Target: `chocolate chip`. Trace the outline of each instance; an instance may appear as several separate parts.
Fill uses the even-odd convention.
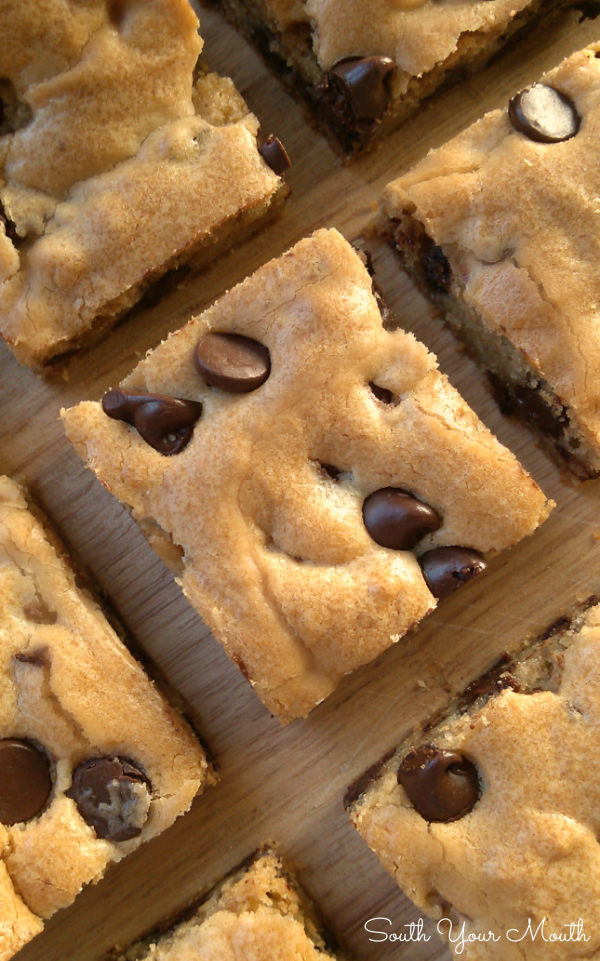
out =
[[[174,398],[165,395],[124,390],[109,390],[103,397],[102,406],[105,413],[111,418],[123,421],[135,427],[144,440],[153,448],[166,457],[182,452],[187,446],[192,438],[194,426],[200,417],[202,410],[202,403]]]
[[[84,761],[73,773],[72,784],[66,795],[74,800],[80,815],[94,830],[98,837],[114,842],[125,841],[139,836],[148,816],[152,788],[146,776],[133,764],[121,758],[102,757]]]
[[[199,343],[195,352],[195,366],[207,384],[231,393],[245,393],[253,391],[262,385],[268,378],[271,370],[269,350],[257,341],[241,335],[229,333],[208,333]]]
[[[565,94],[545,84],[538,83],[522,91],[510,100],[508,109],[509,117],[514,128],[535,142],[546,143],[556,143],[568,140],[576,135],[581,125],[581,119],[572,100]]]
[[[332,88],[348,104],[355,119],[361,121],[366,121],[378,124],[382,119],[391,101],[389,79],[395,68],[394,61],[388,57],[379,55],[365,58],[350,58],[340,61],[326,74],[321,83]]]
[[[265,161],[275,174],[279,176],[283,175],[291,166],[291,161],[287,152],[280,140],[272,134],[271,134],[262,146],[258,148],[259,152]]]
[[[436,598],[443,599],[451,594],[464,584],[486,569],[486,562],[480,553],[471,549],[459,547],[438,547],[423,554],[419,560],[427,586]]]
[[[477,771],[473,764],[459,753],[439,749],[431,745],[426,745],[409,752],[400,765],[397,778],[417,812],[427,821],[448,823],[460,819],[471,811],[479,799],[480,791]]]
[[[391,405],[393,401],[393,395],[391,391],[376,384],[371,382],[369,386],[374,396],[383,403]]]
[[[422,262],[427,282],[430,288],[434,291],[444,293],[448,293],[452,279],[452,273],[450,265],[441,247],[437,245],[427,237],[428,243],[424,245],[424,249],[422,255]]]
[[[440,515],[434,509],[403,490],[387,487],[372,494],[365,501],[363,507],[363,519],[368,532],[375,542],[384,547],[396,550],[411,550],[425,535],[438,529],[442,522]]]
[[[28,821],[37,816],[45,807],[52,789],[52,783],[49,760],[44,753],[26,740],[12,739],[0,740],[0,823],[8,826]]]

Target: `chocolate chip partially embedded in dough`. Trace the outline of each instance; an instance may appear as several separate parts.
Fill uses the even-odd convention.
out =
[[[431,507],[405,491],[394,488],[385,488],[370,495],[365,501],[363,507],[363,518],[368,532],[375,542],[384,547],[399,550],[411,550],[427,534],[437,530],[441,526],[442,520],[439,514]]]
[[[250,338],[232,333],[207,333],[199,343],[195,352],[195,366],[208,385],[232,393],[245,393],[253,391],[265,383],[269,376],[271,367],[269,351],[265,346]]]
[[[123,421],[135,427],[144,440],[162,455],[169,456],[182,452],[187,446],[192,438],[194,426],[201,416],[202,403],[179,399],[160,394],[139,392],[128,390],[109,390],[103,397],[102,406],[105,413],[111,418]]]
[[[334,88],[337,93],[349,106],[354,116],[357,120],[377,123],[381,121],[391,101],[389,79],[395,68],[395,63],[391,58],[384,56],[372,56],[364,58],[348,58],[337,63],[325,76],[321,82],[325,87]]]
[[[263,145],[258,148],[259,152],[265,161],[275,174],[280,176],[288,170],[291,166],[291,161],[285,148],[278,138],[271,134],[267,139]]]
[[[144,773],[132,763],[120,758],[102,757],[86,760],[73,773],[72,784],[66,795],[74,800],[80,815],[94,830],[97,837],[114,842],[126,841],[139,836],[147,819],[151,801],[151,785]]]
[[[486,569],[486,563],[482,555],[476,551],[468,548],[447,546],[436,548],[423,554],[419,560],[427,586],[436,598],[443,599],[451,594],[464,584]]]
[[[410,801],[418,813],[426,820],[432,822],[450,822],[460,819],[471,811],[479,799],[480,791],[478,775],[475,766],[460,753],[439,749],[431,745],[425,745],[409,752],[400,765],[397,776],[398,782],[404,789]]]
[[[537,83],[521,92],[511,99],[508,110],[513,127],[533,141],[543,143],[556,143],[566,141],[575,136],[580,129],[581,119],[572,100],[565,94],[545,84]]]
[[[451,285],[452,277],[452,271],[448,260],[441,247],[430,241],[426,244],[422,256],[422,263],[426,279],[429,286],[433,291],[443,293],[448,293]]]
[[[0,742],[0,823],[7,826],[28,821],[40,814],[46,805],[52,789],[52,781],[49,760],[45,754],[28,741],[17,739],[5,739]]]

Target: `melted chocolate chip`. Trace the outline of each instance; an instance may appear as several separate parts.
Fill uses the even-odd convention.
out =
[[[503,654],[492,668],[468,685],[461,695],[461,709],[466,710],[472,707],[479,698],[490,697],[505,690],[510,689],[518,693],[521,691],[521,685],[512,672],[514,668],[514,662],[508,654]],[[571,624],[570,618],[567,623]]]
[[[377,125],[382,119],[389,106],[391,98],[389,79],[395,68],[394,61],[386,56],[372,56],[365,58],[349,58],[339,62],[326,74],[327,82],[348,105],[355,119]]]
[[[423,554],[419,560],[427,586],[436,598],[442,599],[453,593],[461,586],[486,569],[486,562],[480,553],[471,549],[459,547],[438,547]]]
[[[519,384],[508,386],[495,375],[488,370],[487,374],[493,393],[502,413],[508,416],[516,415],[545,434],[556,439],[562,437],[569,424],[569,420],[566,408],[560,405],[558,399],[556,408],[552,407],[545,399],[537,387],[523,384]]]
[[[253,391],[265,383],[269,376],[271,367],[269,351],[265,346],[254,340],[241,335],[229,333],[207,333],[197,346],[194,357],[196,368],[208,385],[232,393],[245,393]]]
[[[575,136],[580,129],[581,119],[572,100],[565,94],[545,84],[538,83],[522,91],[509,101],[509,117],[514,128],[535,142],[546,143],[556,143],[566,141]]]
[[[173,398],[165,395],[124,390],[109,390],[103,397],[102,406],[105,413],[111,418],[123,421],[135,427],[144,440],[153,448],[165,456],[177,455],[186,448],[192,438],[194,426],[201,416],[202,405],[198,402]]]
[[[422,255],[422,263],[427,283],[432,290],[443,293],[448,293],[452,279],[452,273],[450,265],[441,247],[435,244],[427,237],[428,243],[424,245],[424,249]]]
[[[427,821],[448,823],[460,819],[471,811],[479,799],[480,791],[477,771],[473,764],[459,753],[439,749],[431,745],[426,745],[409,752],[400,765],[397,778],[417,812]]]
[[[74,800],[80,815],[94,830],[98,837],[114,842],[126,841],[139,836],[148,816],[152,789],[150,783],[141,770],[127,760],[119,758],[102,757],[84,761],[73,773],[72,784],[66,795]]]
[[[279,176],[283,175],[291,166],[291,161],[288,154],[280,140],[272,134],[271,134],[262,146],[258,148],[259,152],[265,161],[275,174]]]
[[[379,386],[371,381],[369,386],[374,396],[380,401],[385,404],[392,404],[394,395],[390,390]]]
[[[363,518],[368,532],[375,542],[381,546],[396,550],[411,550],[425,535],[438,529],[442,522],[440,515],[434,509],[403,490],[387,487],[372,494],[365,501],[363,507]]]
[[[0,823],[7,826],[28,821],[40,814],[46,805],[52,789],[52,781],[49,762],[47,756],[28,741],[15,739],[5,739],[0,742]]]

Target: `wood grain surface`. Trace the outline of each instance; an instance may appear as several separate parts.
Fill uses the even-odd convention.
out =
[[[97,961],[116,943],[127,944],[208,887],[267,838],[277,843],[325,914],[337,936],[361,960],[449,958],[429,921],[424,926],[432,940],[419,944],[372,943],[363,927],[368,918],[389,917],[396,931],[419,916],[350,825],[341,805],[346,786],[415,725],[529,633],[539,630],[579,598],[600,591],[600,481],[579,485],[561,472],[525,428],[499,414],[479,373],[398,267],[393,253],[374,244],[378,281],[401,322],[438,355],[440,365],[482,419],[517,456],[558,506],[539,533],[493,561],[488,573],[445,602],[413,635],[349,678],[311,716],[284,729],[271,718],[197,616],[127,514],[84,467],[64,437],[57,411],[84,399],[95,399],[126,375],[144,353],[247,274],[318,226],[336,226],[350,240],[365,232],[386,182],[488,110],[505,104],[510,95],[575,50],[600,37],[600,20],[579,22],[579,14],[572,10],[539,27],[475,78],[442,94],[374,151],[346,168],[257,56],[214,9],[200,9],[205,58],[212,67],[231,76],[263,123],[264,134],[274,132],[285,142],[294,164],[288,178],[295,190],[282,219],[201,274],[183,276],[157,303],[137,310],[99,345],[52,368],[44,379],[17,365],[7,348],[0,347],[0,470],[23,479],[107,594],[136,638],[188,700],[197,726],[219,761],[220,783],[195,801],[192,811],[167,832],[112,869],[99,885],[86,889],[70,909],[60,912],[19,956],[24,961]]]

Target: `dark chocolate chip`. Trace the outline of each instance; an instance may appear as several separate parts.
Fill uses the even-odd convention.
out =
[[[8,826],[28,821],[39,815],[46,805],[52,789],[52,783],[49,760],[45,754],[28,741],[16,739],[5,739],[0,741],[0,823]]]
[[[365,501],[363,507],[363,519],[368,532],[375,542],[384,547],[396,550],[411,550],[425,535],[438,529],[442,522],[440,515],[434,509],[403,490],[392,488],[386,488],[373,493]]]
[[[394,395],[390,390],[379,386],[372,381],[369,386],[374,396],[380,401],[385,404],[392,404]]]
[[[467,582],[486,569],[486,563],[482,555],[476,551],[468,548],[447,546],[436,548],[423,554],[419,560],[427,586],[436,598],[442,599],[453,593],[463,584]]]
[[[556,143],[566,141],[575,136],[580,129],[581,119],[572,100],[565,94],[545,84],[538,83],[522,91],[509,101],[509,117],[514,128],[535,142],[546,143]]]
[[[109,390],[103,397],[102,406],[105,413],[111,418],[123,421],[135,427],[144,440],[153,448],[163,455],[168,456],[180,453],[186,448],[192,438],[194,426],[201,416],[202,405],[198,402],[173,398],[165,395],[124,390]]]
[[[450,265],[441,247],[435,244],[428,238],[426,239],[430,242],[424,245],[424,250],[422,256],[422,262],[427,282],[430,288],[437,292],[448,293],[452,279],[452,273]]]
[[[460,819],[470,812],[478,801],[480,794],[478,775],[475,766],[459,753],[439,749],[431,745],[426,745],[409,752],[400,765],[398,772],[398,782],[404,789],[409,799],[418,813],[427,821],[448,823]]]
[[[269,376],[271,367],[269,351],[265,346],[254,340],[241,335],[229,333],[208,333],[199,343],[195,352],[195,366],[207,384],[231,393],[245,393],[253,391],[265,383]]]
[[[460,700],[462,710],[466,710],[473,706],[477,700],[483,697],[490,697],[505,690],[510,689],[518,693],[521,691],[521,685],[512,672],[514,668],[514,662],[508,654],[503,654],[495,664],[486,672],[470,684],[462,693]],[[570,618],[567,623],[571,624]]]
[[[291,161],[287,152],[280,140],[272,134],[271,134],[262,146],[258,148],[259,152],[265,161],[275,174],[279,176],[283,175],[291,166]]]
[[[377,124],[381,121],[391,101],[389,78],[395,69],[394,61],[388,57],[379,55],[365,58],[350,58],[340,61],[326,74],[327,84],[335,90],[349,106],[356,120],[370,122]]]
[[[556,406],[551,406],[541,393],[537,387],[524,384],[508,385],[488,370],[487,375],[495,398],[502,413],[508,416],[516,415],[539,430],[544,434],[557,439],[562,437],[569,424],[567,409],[556,399]]]
[[[121,758],[102,757],[88,760],[79,765],[73,774],[72,785],[65,794],[74,800],[80,815],[94,830],[98,837],[114,842],[126,841],[139,836],[148,816],[152,789],[149,781],[142,771],[130,762]]]

